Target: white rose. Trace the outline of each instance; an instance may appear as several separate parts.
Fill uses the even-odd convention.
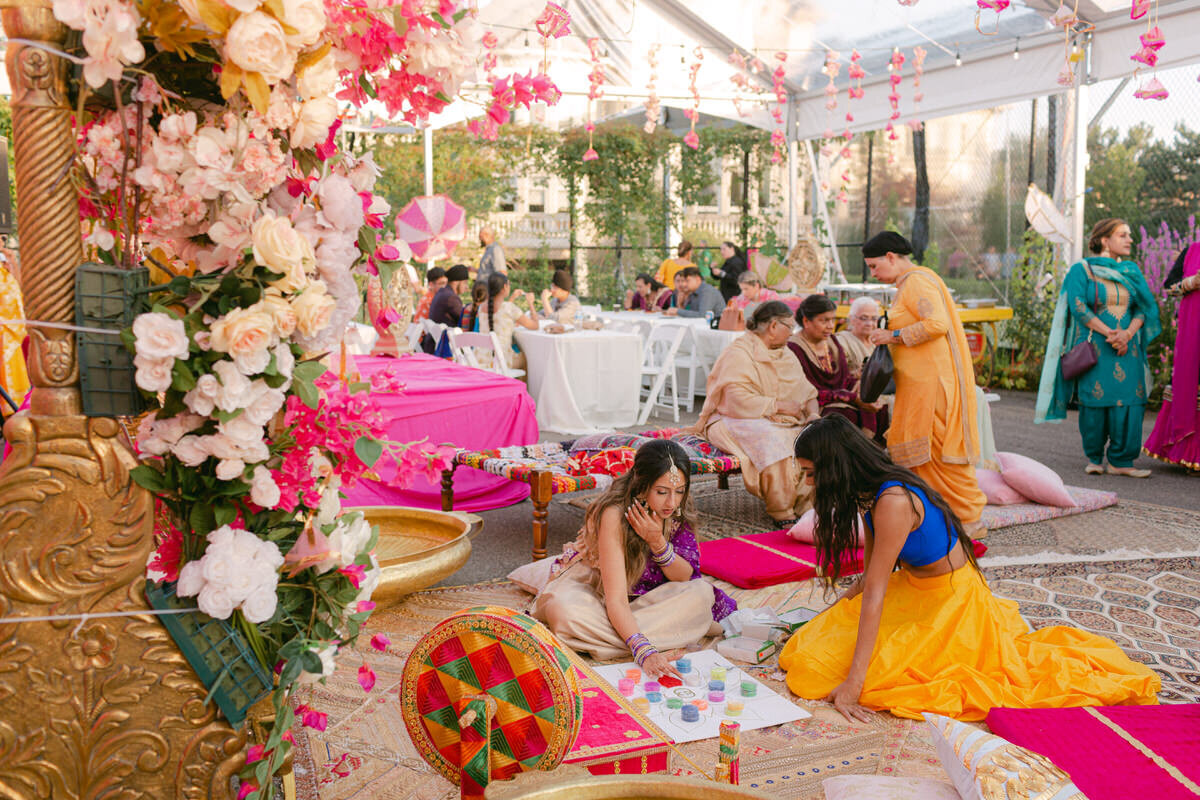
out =
[[[210,583],[202,588],[197,597],[199,609],[204,613],[215,619],[226,619],[231,616],[235,605],[229,592],[223,585]]]
[[[243,415],[248,420],[259,425],[265,425],[269,423],[283,405],[286,399],[282,390],[269,388],[261,392],[245,410]]]
[[[371,566],[365,571],[363,579],[360,584],[360,591],[351,607],[355,607],[358,602],[366,601],[370,600],[373,593],[380,581],[382,573],[376,558],[373,553],[370,557]]]
[[[204,586],[204,580],[200,561],[189,561],[181,568],[176,588],[176,595],[183,597],[195,596]]]
[[[236,533],[236,529],[229,525],[224,525],[210,532],[206,538],[210,545],[219,548],[226,548],[231,547],[233,541]]]
[[[297,32],[287,36],[287,42],[297,49],[302,49],[316,43],[320,38],[326,26],[326,17],[323,0],[283,0],[284,21]]]
[[[349,170],[348,177],[357,192],[372,191],[376,181],[381,172],[373,157],[373,153],[368,152],[354,161]]]
[[[325,285],[320,281],[312,281],[302,293],[290,302],[296,315],[298,332],[305,337],[312,337],[327,327],[336,304],[334,298],[327,294]]]
[[[211,415],[215,407],[215,403],[213,398],[205,396],[197,387],[191,390],[184,395],[183,401],[186,407],[194,413],[203,416]]]
[[[231,549],[228,545],[210,544],[204,556],[199,562],[202,569],[202,575],[206,583],[224,585],[230,581],[231,575],[235,567],[231,562],[229,556]]]
[[[276,361],[276,368],[279,374],[284,377],[290,379],[292,376],[295,363],[295,357],[287,343],[282,343],[273,350]]]
[[[229,576],[224,585],[235,604],[243,601],[257,586],[255,571],[248,561],[243,561],[240,557],[240,553],[236,551],[232,555],[230,562],[232,566]]]
[[[253,502],[261,507],[269,509],[273,508],[279,503],[281,495],[280,490],[269,470],[264,466],[260,465],[255,467],[252,478],[250,495]]]
[[[244,413],[218,425],[219,431],[231,440],[239,450],[246,450],[263,439],[263,424],[255,424]]]
[[[361,514],[356,514],[353,520],[348,521],[345,525],[345,543],[351,553],[350,564],[354,561],[367,545],[372,533],[372,527]]]
[[[175,358],[186,359],[188,354],[188,340],[183,321],[172,317],[165,313],[156,312],[138,315],[131,327],[135,338],[136,353],[148,359],[158,359]]]
[[[268,349],[277,343],[275,319],[267,310],[257,305],[247,308],[234,308],[211,325],[211,346],[213,350],[232,354],[239,369],[245,375],[256,374],[266,368],[270,355]]]
[[[258,10],[238,17],[227,33],[224,54],[226,59],[247,72],[258,72],[270,85],[289,77],[294,70],[296,52],[289,46],[283,29],[278,21]]]
[[[182,438],[170,448],[173,455],[187,467],[196,467],[203,463],[210,456],[204,445],[204,437],[189,435]]]
[[[170,388],[172,381],[172,369],[174,362],[174,358],[153,359],[140,355],[136,355],[133,360],[136,368],[135,379],[136,385],[145,391],[153,393],[163,392]]]
[[[318,61],[308,66],[300,76],[297,82],[297,89],[302,98],[307,100],[332,94],[337,84],[339,76],[334,57],[328,53]]]
[[[219,379],[220,386],[215,399],[216,406],[227,413],[232,412],[244,407],[252,385],[249,379],[241,373],[233,362],[223,360],[215,363],[212,368]]]
[[[265,622],[274,616],[277,605],[277,595],[273,589],[261,587],[250,593],[241,606],[243,614],[249,622],[256,624]]]
[[[242,477],[245,467],[244,461],[238,459],[223,459],[217,463],[216,476],[219,480],[228,481],[234,480]]]
[[[338,174],[330,174],[318,183],[316,193],[323,215],[330,225],[342,231],[356,233],[363,224],[364,216],[362,199],[348,178]]]
[[[274,573],[284,564],[284,557],[278,546],[273,542],[259,539],[258,544],[258,552],[255,558],[258,564],[265,567],[270,571],[269,582],[273,589],[277,583],[278,575]]]
[[[329,130],[337,115],[337,103],[331,96],[311,98],[302,104],[296,121],[291,130],[289,142],[292,150],[309,149],[322,142],[327,138]]]
[[[261,6],[261,0],[225,0],[225,3],[230,7],[244,14],[247,14],[256,10]]]
[[[282,273],[284,277],[272,282],[271,286],[285,293],[298,291],[307,284],[307,271],[313,267],[315,260],[312,247],[305,238],[298,234],[287,217],[277,217],[271,213],[266,213],[254,223],[252,230],[253,253],[257,262],[274,272]]]

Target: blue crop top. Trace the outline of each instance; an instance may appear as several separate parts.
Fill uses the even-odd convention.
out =
[[[917,567],[930,565],[947,556],[957,540],[957,536],[947,531],[947,522],[942,511],[932,504],[921,489],[896,481],[887,481],[882,484],[876,498],[888,488],[899,486],[916,495],[921,501],[924,508],[924,517],[921,526],[910,532],[899,555],[901,561]],[[874,531],[870,512],[866,512],[864,516],[866,524]]]

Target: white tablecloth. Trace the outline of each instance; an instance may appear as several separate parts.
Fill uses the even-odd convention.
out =
[[[561,433],[582,434],[631,426],[637,421],[643,344],[637,333],[608,330],[591,331],[585,330],[554,334],[518,328],[515,332],[516,341],[526,355],[528,392],[535,400],[537,421],[541,430]]]
[[[598,314],[601,319],[613,321],[643,322],[653,326],[664,324],[684,324],[690,328],[690,336],[686,337],[679,351],[679,357],[683,358],[694,353],[706,372],[710,372],[716,360],[726,347],[743,334],[745,331],[724,331],[711,329],[706,319],[673,316],[669,316],[659,313],[648,313],[640,311],[606,311]],[[703,395],[703,385],[698,390]]]

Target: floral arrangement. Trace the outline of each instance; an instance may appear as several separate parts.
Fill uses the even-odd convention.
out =
[[[150,307],[121,335],[134,355],[135,381],[154,409],[138,427],[136,442],[143,464],[132,473],[137,482],[157,495],[165,522],[146,570],[149,581],[176,581],[176,595],[195,598],[200,612],[228,622],[243,634],[260,663],[276,675],[275,719],[266,739],[248,751],[239,798],[263,797],[290,747],[293,723],[323,727],[323,714],[289,702],[295,684],[332,675],[339,650],[353,644],[372,610],[379,569],[373,553],[378,535],[359,513],[342,512],[341,493],[370,472],[401,486],[420,473],[436,480],[453,450],[426,442],[387,443],[386,424],[370,394],[404,390],[397,376],[383,372],[367,384],[330,373],[320,359],[338,347],[348,324],[359,312],[365,275],[391,272],[400,251],[381,240],[391,209],[373,190],[378,171],[371,156],[340,152],[337,136],[343,115],[374,100],[392,116],[416,122],[450,104],[480,57],[482,34],[468,0],[53,0],[55,17],[80,33],[75,51],[83,82],[77,104],[91,114],[79,119],[76,178],[84,238],[100,258],[129,267],[147,261],[156,279]],[[544,73],[496,77],[487,63],[493,96],[480,134],[492,135],[516,107],[558,102],[559,91]],[[376,680],[364,664],[358,678],[368,692]],[[370,644],[383,650],[387,638],[376,635]]]

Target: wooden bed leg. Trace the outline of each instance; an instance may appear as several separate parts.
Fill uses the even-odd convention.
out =
[[[442,471],[441,485],[442,505],[442,510],[448,512],[453,510],[453,479],[457,464],[453,462],[448,469]]]
[[[548,524],[548,506],[552,498],[552,472],[538,470],[533,472],[531,484],[531,497],[534,509],[532,526],[533,540],[532,556],[534,560],[541,560],[547,556]]]
[[[729,477],[728,473],[723,472],[718,474],[718,486],[720,490],[729,490]]]

